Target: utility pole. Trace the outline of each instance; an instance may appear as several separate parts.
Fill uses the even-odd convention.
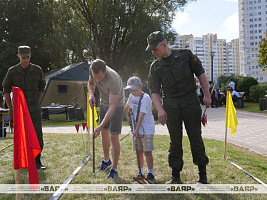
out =
[[[215,54],[215,52],[210,52],[211,60],[211,81],[213,84],[213,58]]]

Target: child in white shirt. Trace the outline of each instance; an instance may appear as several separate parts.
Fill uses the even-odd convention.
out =
[[[148,94],[142,92],[142,84],[141,80],[137,77],[132,77],[128,79],[126,89],[130,89],[130,94],[127,102],[126,113],[126,117],[129,124],[131,120],[128,114],[129,112],[129,108],[132,107],[133,116],[135,123],[135,129],[132,138],[136,137],[138,148],[138,152],[140,163],[141,173],[143,174],[144,159],[143,154],[145,154],[148,171],[147,179],[151,181],[155,180],[154,179],[153,170],[153,157],[152,152],[154,149],[153,141],[154,139],[155,127],[154,118],[152,112],[152,100]],[[137,115],[139,102],[140,102],[140,109],[138,119],[137,121]],[[135,144],[133,138],[133,150],[135,151]],[[141,102],[139,101],[142,97]]]

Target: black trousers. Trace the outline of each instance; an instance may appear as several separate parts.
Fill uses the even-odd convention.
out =
[[[182,124],[184,123],[190,143],[192,156],[193,156],[193,163],[196,165],[206,165],[210,162],[205,152],[205,147],[202,139],[201,132],[201,116],[202,112],[201,108],[199,104],[193,104],[182,108],[177,109],[171,108],[164,108],[167,113],[167,125],[169,132],[171,141],[169,151],[169,165],[171,168],[175,168],[181,171],[183,167],[183,151],[182,144],[183,132],[183,128]]]
[[[36,132],[36,134],[42,151],[44,145],[43,142],[43,138],[42,125],[42,121],[41,110],[36,110],[38,111],[30,111],[30,115],[33,123],[34,128]]]

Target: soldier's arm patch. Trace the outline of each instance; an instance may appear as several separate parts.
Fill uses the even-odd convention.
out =
[[[196,56],[194,56],[194,59],[193,59],[196,64],[202,66],[202,64],[198,57]]]

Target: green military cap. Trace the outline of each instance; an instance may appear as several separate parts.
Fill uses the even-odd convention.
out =
[[[158,43],[162,42],[164,39],[165,41],[165,39],[161,32],[160,31],[156,31],[152,33],[147,37],[147,41],[148,45],[146,49],[146,51],[152,51],[157,47]]]
[[[21,57],[29,56],[30,57],[31,56],[31,52],[30,49],[32,49],[28,46],[19,46],[18,49],[18,55],[19,53]]]

